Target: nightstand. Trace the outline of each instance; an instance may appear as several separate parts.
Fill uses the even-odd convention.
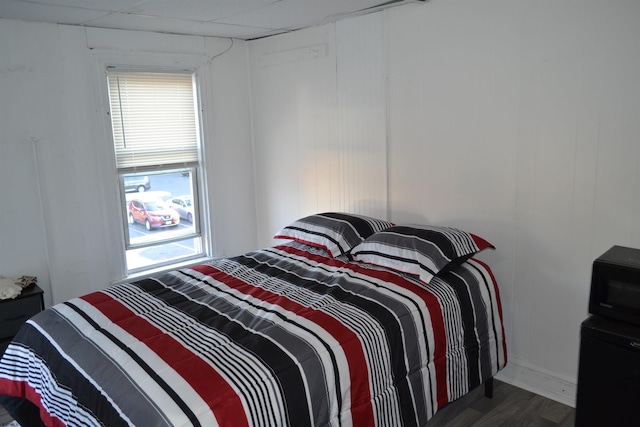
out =
[[[33,284],[23,289],[20,295],[13,299],[0,300],[0,355],[2,354],[22,324],[31,317],[44,309],[43,290],[35,284]]]

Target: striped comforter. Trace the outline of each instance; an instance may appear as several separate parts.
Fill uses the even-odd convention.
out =
[[[472,259],[424,286],[414,279],[381,268],[326,258],[308,246],[291,243],[119,285],[54,306],[27,321],[0,361],[0,394],[24,397],[36,404],[46,425],[167,426],[422,426],[440,408],[492,376],[507,363],[498,287],[488,266]]]

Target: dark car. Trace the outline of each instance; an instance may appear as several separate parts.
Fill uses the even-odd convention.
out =
[[[148,200],[132,199],[128,205],[128,220],[130,224],[139,223],[143,223],[148,231],[154,228],[177,226],[180,222],[180,216],[175,210],[170,208],[161,200]]]
[[[124,176],[124,184],[125,192],[144,192],[150,190],[151,186],[150,184],[150,180],[148,176]]]

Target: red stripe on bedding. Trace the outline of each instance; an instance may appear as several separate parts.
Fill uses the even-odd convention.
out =
[[[293,255],[304,257],[316,262],[335,267],[345,266],[346,262],[342,261],[335,258],[328,258],[321,255],[311,253],[301,249],[296,248],[289,246],[284,245],[273,247],[276,249],[289,253]]]
[[[288,236],[275,235],[273,239],[287,239],[291,240],[311,246],[325,250],[329,256],[338,256],[341,254],[332,254],[328,247],[325,245],[321,245],[314,242],[304,240],[304,239],[288,237]],[[282,245],[285,246],[287,245]]]
[[[62,421],[55,417],[52,417],[42,405],[41,400],[41,395],[26,382],[20,381],[14,381],[0,378],[0,389],[1,393],[11,396],[24,397],[39,408],[39,414],[41,419],[45,426],[50,427],[64,427],[65,425]]]
[[[180,375],[209,406],[217,418],[224,420],[225,424],[236,426],[248,426],[248,421],[240,398],[235,391],[220,374],[207,363],[160,329],[154,326],[143,318],[138,316],[120,302],[101,292],[95,292],[81,297],[117,325],[146,345]]]
[[[202,274],[207,275],[244,294],[265,302],[276,305],[286,310],[313,322],[329,333],[341,344],[349,365],[351,404],[351,410],[355,426],[371,426],[375,424],[368,380],[369,378],[368,365],[358,336],[351,330],[335,318],[323,312],[300,304],[282,295],[277,294],[255,285],[249,283],[216,269],[209,265],[200,265],[192,268]]]

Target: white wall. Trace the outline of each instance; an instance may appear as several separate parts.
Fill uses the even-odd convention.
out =
[[[107,61],[121,63],[146,62],[160,66],[195,64],[202,82],[202,96],[205,151],[208,166],[207,183],[208,196],[211,201],[211,220],[216,241],[215,254],[228,255],[244,252],[256,246],[247,62],[245,42],[225,39],[168,35],[140,32],[114,31],[0,19],[0,118],[1,122],[0,165],[11,173],[0,189],[0,198],[24,207],[1,208],[0,235],[2,239],[0,274],[38,274],[45,289],[48,303],[62,301],[106,286],[121,277],[123,270],[120,213],[117,206],[116,179],[109,154],[108,119],[101,105],[102,70],[97,67]],[[19,181],[16,169],[20,169],[28,178]]]
[[[378,212],[396,222],[426,223],[456,226],[476,233],[496,244],[497,250],[480,254],[493,268],[501,288],[510,362],[501,379],[572,405],[575,401],[580,323],[586,318],[591,262],[613,244],[640,247],[640,56],[638,52],[640,3],[627,1],[551,0],[432,0],[425,4],[411,4],[379,13],[250,43],[253,105],[260,243],[268,243],[271,234],[291,219],[311,211],[341,208],[363,213]],[[373,197],[373,204],[387,204],[387,209],[369,209],[349,202],[337,203],[350,183],[346,175],[335,173],[335,164],[323,161],[330,138],[347,145],[358,138],[353,159],[367,152],[368,162],[388,177],[385,183],[368,179],[368,168],[350,169],[358,187],[345,198],[351,201]],[[360,100],[368,90],[371,96],[355,121],[341,102],[355,100],[347,94],[358,87]],[[323,58],[310,58],[302,53],[323,45],[328,47]],[[350,157],[346,146],[340,146],[336,158]],[[263,63],[265,53],[273,53],[267,67]],[[348,134],[336,131],[343,126],[350,128]]]
[[[0,221],[8,226],[0,226],[0,275],[7,277],[17,277],[25,275],[36,275],[40,287],[49,290],[50,286],[42,210],[39,196],[38,173],[36,166],[33,142],[27,139],[15,139],[4,133],[0,138],[0,185],[4,188],[10,186],[14,190],[10,193],[0,190],[1,199],[0,206]],[[0,98],[3,98],[10,88],[3,85],[3,75],[0,71]],[[0,129],[5,129],[5,122],[8,116],[0,115]],[[46,304],[50,303],[50,296],[46,294]]]
[[[259,242],[262,247],[272,244],[271,237],[282,227],[297,218],[322,211],[355,211],[379,217],[387,216],[386,121],[384,59],[381,52],[383,16],[377,13],[358,19],[358,25],[323,26],[295,32],[286,36],[262,39],[250,43],[256,185]]]

